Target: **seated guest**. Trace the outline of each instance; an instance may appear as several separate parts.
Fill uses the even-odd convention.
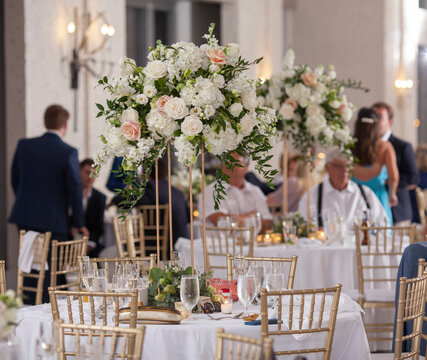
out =
[[[427,144],[419,144],[419,145],[416,149],[415,154],[416,162],[418,169],[419,179],[419,183],[416,185],[421,189],[427,189]],[[412,222],[420,223],[419,212],[415,193],[415,189],[411,189],[410,194],[412,209]]]
[[[260,188],[264,195],[268,195],[268,194],[273,192],[274,190],[269,187],[268,184],[259,179],[255,173],[251,171],[250,171],[246,173],[245,178],[246,181]]]
[[[179,237],[184,237],[188,238],[189,236],[187,228],[187,224],[189,221],[189,209],[183,193],[179,190],[172,186],[171,185],[172,199],[172,230],[173,242],[175,243]],[[168,204],[169,200],[168,180],[167,179],[168,171],[167,160],[163,158],[158,160],[158,173],[159,179],[158,183],[159,187],[159,204]],[[153,168],[144,194],[141,199],[137,202],[136,206],[147,205],[156,205],[156,194],[155,169]],[[117,195],[112,199],[112,204],[117,205],[123,200],[122,195]]]
[[[348,232],[352,232],[356,218],[361,216],[363,210],[369,210],[369,219],[373,221],[373,225],[382,225],[387,218],[386,212],[377,197],[372,190],[363,185],[359,185],[350,180],[349,164],[347,159],[340,153],[338,149],[332,149],[327,155],[327,161],[325,167],[328,174],[324,179],[323,183],[315,186],[310,189],[310,202],[312,207],[314,206],[316,210],[311,216],[316,218],[319,227],[323,227],[323,217],[327,214],[338,214],[343,217],[344,229]],[[303,217],[307,217],[307,193],[302,198],[299,204],[299,211]]]
[[[266,198],[259,188],[245,180],[245,176],[247,172],[249,163],[249,156],[241,156],[234,152],[233,156],[239,163],[242,167],[234,167],[233,172],[224,165],[222,167],[223,173],[229,176],[228,184],[225,185],[226,196],[220,203],[220,207],[218,211],[214,209],[213,193],[215,182],[210,184],[206,188],[206,217],[209,222],[216,226],[220,218],[226,216],[233,215],[237,216],[242,225],[245,218],[253,216],[257,211],[261,213],[263,230],[271,227],[272,217],[268,208]],[[200,214],[202,214],[201,199],[198,201]]]
[[[293,212],[297,211],[299,202],[305,190],[304,183],[305,185],[306,168],[305,164],[301,160],[301,156],[296,155],[289,158],[287,165],[288,169],[287,176],[288,174],[287,189],[287,207],[289,212]],[[269,206],[278,206],[282,205],[283,197],[283,186],[281,185],[278,189],[271,193],[267,197],[267,201]]]
[[[85,220],[85,225],[90,233],[88,248],[88,255],[91,257],[97,257],[104,246],[98,242],[104,231],[104,213],[106,202],[106,196],[102,193],[94,188],[93,185],[95,178],[90,176],[94,162],[92,159],[85,159],[80,164],[80,170],[83,192],[83,205]]]

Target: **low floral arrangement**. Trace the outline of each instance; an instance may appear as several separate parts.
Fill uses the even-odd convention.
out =
[[[11,334],[14,328],[17,324],[17,309],[22,306],[22,299],[18,298],[13,290],[8,290],[5,294],[1,295],[0,293],[0,338],[4,338]]]
[[[165,271],[159,268],[154,267],[150,270],[148,290],[148,304],[151,306],[167,307],[173,309],[175,302],[180,302],[180,293],[181,277],[184,275],[192,275],[192,268],[188,267],[184,269],[175,266],[171,267],[167,267]],[[209,275],[203,272],[199,277],[200,296],[207,296],[214,300],[215,300],[216,289],[212,286],[206,285]]]
[[[312,164],[316,156],[315,149],[320,147],[327,148],[335,145],[352,162],[352,155],[351,149],[354,145],[355,139],[351,136],[348,124],[352,117],[355,109],[354,105],[348,101],[344,91],[346,87],[370,91],[353,80],[345,82],[337,80],[335,69],[331,65],[326,72],[322,65],[313,70],[308,65],[294,65],[295,53],[290,49],[286,53],[281,70],[273,74],[271,78],[258,88],[259,98],[264,100],[266,105],[278,110],[284,121],[284,131],[287,138],[291,140],[293,147]]]
[[[286,222],[290,221],[292,225],[296,226],[296,235],[298,238],[301,237],[307,237],[307,222],[305,218],[301,216],[299,212],[295,212],[291,213],[288,213],[285,217],[280,219],[274,223],[274,227],[273,228],[274,232],[278,233],[282,233],[283,229],[283,223]],[[311,231],[314,232],[316,231],[316,224],[312,222],[311,225]]]
[[[180,168],[180,169],[176,171],[174,175],[171,176],[171,185],[183,192],[188,202],[190,197],[189,184],[189,174],[188,169],[184,168]],[[192,167],[192,186],[193,202],[196,202],[197,196],[201,193],[202,189],[202,174],[200,169]],[[214,181],[214,176],[206,174],[205,177],[205,185],[208,185]]]
[[[124,199],[122,206],[133,207],[144,192],[149,175],[156,161],[165,151],[168,142],[173,145],[179,162],[186,167],[195,163],[202,149],[214,155],[228,168],[233,169],[237,160],[231,155],[234,151],[242,155],[245,151],[255,163],[255,167],[272,186],[273,177],[277,172],[267,162],[272,156],[266,154],[280,137],[282,122],[274,109],[262,106],[258,102],[256,92],[257,81],[249,79],[245,73],[249,65],[260,63],[261,59],[250,62],[241,57],[239,45],[231,43],[221,47],[213,34],[214,24],[210,25],[208,34],[204,36],[207,42],[199,47],[192,43],[183,41],[167,46],[158,41],[156,48],[150,48],[147,65],[143,67],[137,66],[134,60],[127,58],[121,59],[120,64],[122,71],[120,78],[109,80],[106,76],[98,82],[109,94],[105,104],[96,104],[99,110],[98,117],[105,117],[106,123],[101,139],[104,144],[96,157],[94,173],[98,174],[102,164],[110,157],[123,157],[122,168],[127,186],[122,192]],[[214,191],[215,206],[218,210],[220,200],[226,196],[224,184],[229,178],[219,169],[216,174],[216,183]],[[143,171],[140,179],[136,170],[141,167]]]

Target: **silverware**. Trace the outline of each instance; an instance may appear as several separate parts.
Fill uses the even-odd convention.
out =
[[[241,317],[244,313],[245,312],[242,312],[238,314],[233,316],[224,316],[216,318],[210,315],[211,314],[206,314],[210,320],[220,320],[226,318],[233,319],[237,319]]]

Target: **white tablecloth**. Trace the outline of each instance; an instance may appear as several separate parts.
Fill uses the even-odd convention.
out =
[[[347,291],[358,288],[357,277],[357,263],[355,246],[348,248],[340,246],[320,246],[315,243],[311,246],[298,247],[284,244],[265,247],[254,246],[254,256],[269,257],[290,257],[294,255],[298,256],[294,285],[294,289],[314,288],[329,287],[339,283],[343,285],[343,291]],[[188,239],[180,238],[175,245],[175,249],[184,252],[187,267],[191,265],[190,241]],[[197,239],[194,244],[195,252],[195,266],[203,269],[203,248],[201,239]],[[213,274],[216,277],[225,278],[226,272],[219,270]],[[218,258],[214,258],[214,261],[225,266],[225,258],[223,261]]]
[[[261,326],[248,326],[240,319],[226,319],[218,321],[209,320],[206,315],[196,314],[192,322],[184,321],[179,325],[147,325],[144,342],[143,360],[174,360],[213,359],[215,351],[216,329],[221,326],[227,332],[260,338]],[[337,319],[331,359],[355,360],[370,359],[370,353],[360,314],[357,304],[352,302],[349,298],[343,295],[340,307],[344,311],[339,311]],[[40,322],[51,320],[51,310],[48,304],[19,309],[18,320],[22,320],[16,330],[17,335],[21,340],[23,351],[26,355],[25,359],[31,360],[35,359],[34,350]],[[289,349],[313,346],[316,342],[316,334],[312,334],[304,339],[298,341],[291,337],[275,337],[274,349]],[[241,305],[235,304],[233,310],[234,315],[242,311]],[[259,307],[251,306],[248,311],[261,312]],[[308,358],[315,359],[321,358],[318,354]],[[344,300],[345,305],[341,306]]]

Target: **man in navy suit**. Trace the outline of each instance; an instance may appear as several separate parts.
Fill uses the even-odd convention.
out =
[[[411,144],[396,137],[392,133],[391,129],[394,113],[392,107],[388,104],[384,102],[377,102],[371,106],[378,115],[380,131],[383,141],[390,141],[396,151],[397,164],[399,172],[399,181],[397,193],[398,201],[398,205],[391,208],[395,225],[409,225],[412,218],[412,211],[409,190],[415,187],[419,181],[419,176],[414,153]]]
[[[62,137],[66,134],[69,115],[68,111],[59,105],[51,105],[46,110],[44,116],[44,122],[47,132],[40,137],[29,139],[21,139],[18,144],[13,161],[11,174],[12,178],[12,184],[16,198],[9,221],[17,225],[18,229],[31,230],[42,232],[52,231],[52,240],[64,241],[68,240],[69,224],[69,208],[72,213],[72,231],[74,235],[79,231],[88,236],[88,232],[84,225],[82,203],[82,189],[77,150],[63,142]],[[50,280],[50,275],[47,271],[45,278],[45,290]],[[44,294],[43,300],[48,300],[47,290]],[[50,250],[48,260],[50,264]]]

